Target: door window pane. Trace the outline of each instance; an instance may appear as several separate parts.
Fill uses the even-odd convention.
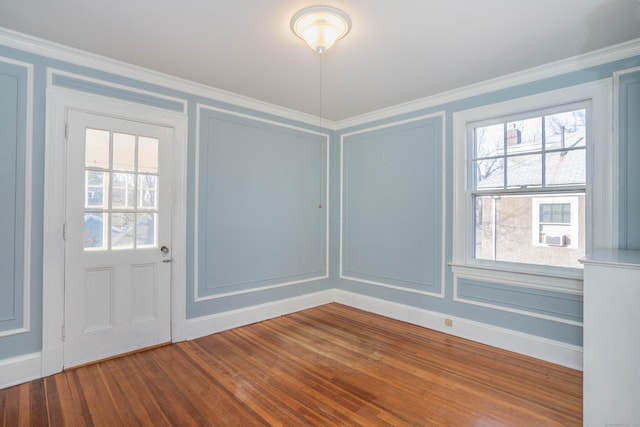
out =
[[[95,250],[106,249],[105,223],[108,223],[108,213],[89,212],[84,214],[84,224],[83,243],[83,247],[88,250]]]
[[[129,249],[134,247],[134,240],[135,214],[131,213],[112,213],[111,238],[111,245],[112,249]]]
[[[108,187],[108,173],[89,170],[85,172],[85,208],[106,208],[105,204],[107,199],[105,196],[106,190]]]
[[[144,137],[140,136],[138,140],[138,171],[141,172],[158,173],[158,160],[159,140],[155,138]]]
[[[117,209],[123,208],[124,209],[133,209],[135,206],[135,174],[113,173],[112,196],[112,208]]]
[[[118,133],[113,133],[113,169],[119,170],[134,171],[135,169],[135,136],[133,135]]]
[[[91,168],[97,168],[108,169],[110,166],[109,161],[110,157],[109,152],[109,145],[110,133],[106,131],[87,128],[85,135],[85,166]]]
[[[156,245],[156,222],[157,214],[147,213],[138,213],[136,216],[136,231],[137,247],[152,247]]]
[[[153,209],[157,208],[157,176],[153,175],[138,175],[138,209]]]

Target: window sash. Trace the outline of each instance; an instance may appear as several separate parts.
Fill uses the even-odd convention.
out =
[[[504,115],[493,120],[493,126],[503,126],[494,129],[498,138],[479,136],[477,130],[488,126],[485,122],[466,122],[466,128],[466,197],[470,206],[476,206],[477,200],[484,197],[524,196],[537,197],[557,196],[565,194],[582,194],[587,197],[587,141],[590,137],[590,110],[586,103],[581,102],[549,108],[545,108],[516,115]],[[547,125],[546,118],[560,112],[581,112],[584,116],[584,122],[579,122],[576,128],[580,130],[583,142],[579,145],[558,147],[550,144],[557,142],[558,134],[546,135]],[[552,164],[548,164],[547,160],[551,155],[559,153],[567,154],[585,152],[583,159],[576,159],[584,162],[585,176],[577,175],[578,183],[559,184],[547,179],[548,174],[552,174]],[[531,120],[540,131],[539,138],[530,139],[533,145],[514,148],[509,143],[509,124],[518,120],[523,121]],[[466,218],[470,227],[471,235],[466,237],[471,245],[467,248],[472,262],[509,263],[514,261],[486,258],[477,253],[477,207],[471,209]],[[482,160],[488,163],[492,161],[500,162],[497,166],[489,164],[486,169],[495,168],[493,172],[488,172],[484,178],[489,180],[494,173],[498,182],[483,189],[479,175]],[[535,260],[524,258],[521,265],[573,269],[577,267],[539,263]],[[485,148],[486,155],[478,155],[478,150],[481,144],[488,144]],[[545,221],[540,221],[540,212],[531,211],[540,226]],[[514,164],[510,170],[510,162],[519,162],[525,165],[522,170]],[[525,174],[526,178],[522,181],[518,181],[518,172]],[[549,225],[567,225],[573,228],[570,223],[549,223]],[[586,217],[581,222],[586,226]],[[510,171],[515,171],[516,175],[510,175]],[[569,215],[580,215],[577,211]],[[534,242],[528,243],[539,246]]]

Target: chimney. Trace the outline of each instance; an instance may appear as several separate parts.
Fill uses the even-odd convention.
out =
[[[514,145],[520,144],[521,142],[521,131],[516,128],[514,123],[513,128],[507,130],[507,142],[509,146]]]

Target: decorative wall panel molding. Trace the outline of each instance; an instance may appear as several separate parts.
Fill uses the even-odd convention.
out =
[[[582,296],[507,285],[490,283],[473,280],[457,278],[454,283],[454,300],[460,302],[535,317],[578,326],[582,326],[582,311],[583,301]]]
[[[440,297],[443,296],[444,260],[444,155],[443,114],[438,114],[410,119],[341,135],[340,242],[340,278]]]
[[[1,202],[0,207],[0,254],[0,337],[28,332],[30,328],[30,265],[31,243],[31,185],[33,70],[33,65],[6,58],[0,57],[0,153],[0,198]]]
[[[328,173],[329,135],[285,124],[200,106],[198,120],[196,211],[196,301],[298,284],[328,278]]]

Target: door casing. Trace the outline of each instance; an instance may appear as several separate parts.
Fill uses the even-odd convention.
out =
[[[173,237],[172,248],[173,259],[171,285],[171,342],[186,340],[186,193],[187,153],[187,118],[186,114],[57,87],[48,87],[46,95],[47,105],[45,148],[44,219],[43,236],[43,327],[41,360],[43,377],[63,370],[64,298],[64,244],[65,198],[61,191],[65,188],[67,116],[70,110],[74,110],[154,124],[173,129],[173,192],[171,233]]]

